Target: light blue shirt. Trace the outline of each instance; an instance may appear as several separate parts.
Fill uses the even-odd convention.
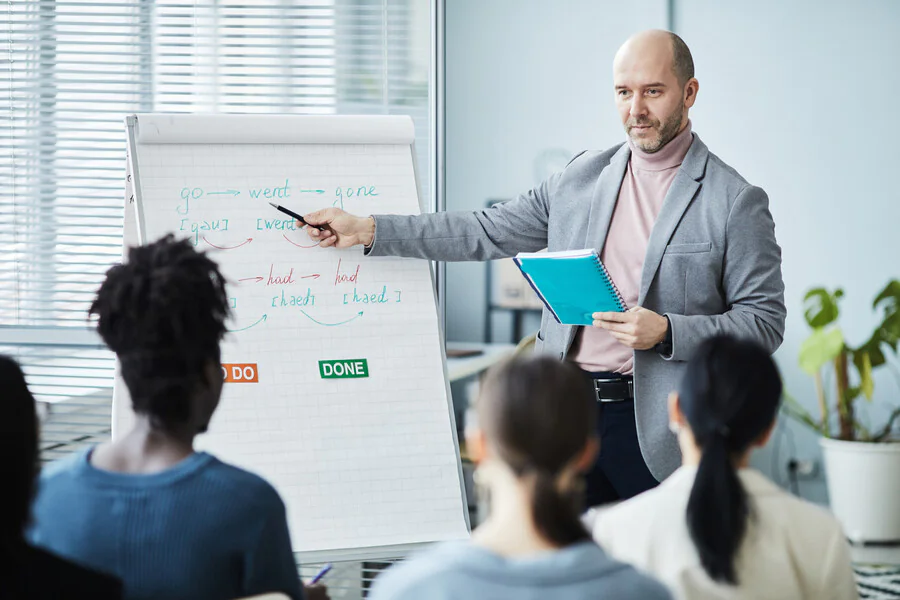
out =
[[[223,600],[273,591],[282,592],[297,600],[303,597],[289,537],[284,504],[273,487],[258,476],[226,464],[206,453],[195,453],[166,471],[148,475],[115,473],[94,468],[89,461],[90,449],[53,465],[42,476],[33,509],[33,524],[28,536],[32,543],[80,564],[119,577],[123,582],[125,600]]]
[[[638,572],[632,567],[609,558],[595,543],[586,541],[559,550],[542,553],[527,557],[505,558],[470,542],[450,542],[438,545],[391,568],[375,580],[370,600],[469,600],[473,599],[558,600],[671,600],[671,595],[662,584]]]

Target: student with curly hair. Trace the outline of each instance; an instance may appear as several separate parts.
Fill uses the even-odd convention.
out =
[[[217,406],[223,385],[219,344],[225,333],[229,312],[224,279],[215,262],[189,244],[167,236],[154,243],[130,249],[127,262],[110,268],[89,311],[98,318],[98,332],[118,358],[137,418],[133,428],[118,440],[87,449],[49,470],[43,475],[34,508],[35,523],[30,537],[36,544],[89,566],[110,572],[123,579],[125,599],[221,600],[267,592],[282,592],[297,600],[303,596],[289,536],[284,505],[276,491],[261,478],[194,449],[194,436],[205,431]],[[323,588],[307,595],[325,597]]]
[[[116,600],[121,598],[121,583],[113,577],[82,567],[28,543],[23,532],[28,522],[35,480],[39,472],[38,455],[38,424],[35,402],[19,366],[12,358],[0,355],[0,388],[3,392],[0,407],[0,454],[3,458],[0,469],[4,486],[0,498],[0,598],[14,600],[55,600],[59,598],[90,598],[96,600]]]

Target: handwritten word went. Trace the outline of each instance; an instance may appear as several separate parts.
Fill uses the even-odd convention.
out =
[[[285,179],[285,183],[284,186],[278,187],[263,187],[250,189],[248,190],[251,198],[257,199],[262,195],[265,199],[286,198],[290,197],[289,179]]]

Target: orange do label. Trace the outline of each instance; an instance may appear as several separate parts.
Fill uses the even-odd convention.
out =
[[[224,380],[227,383],[258,383],[258,371],[256,362],[246,364],[221,364]]]

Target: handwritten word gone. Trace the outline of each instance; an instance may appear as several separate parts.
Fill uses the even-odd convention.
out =
[[[336,187],[335,194],[336,201],[332,204],[335,206],[340,205],[343,209],[343,204],[344,198],[360,197],[379,196],[375,186],[362,186],[358,187]]]

